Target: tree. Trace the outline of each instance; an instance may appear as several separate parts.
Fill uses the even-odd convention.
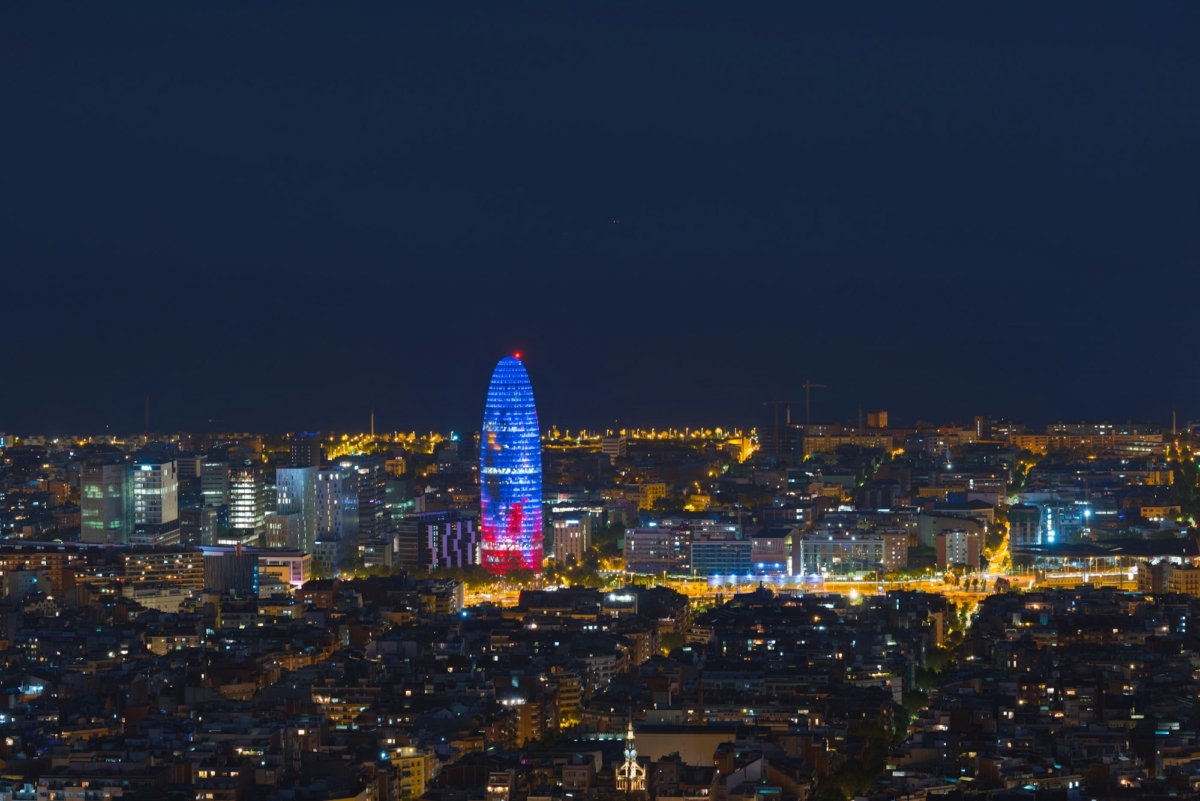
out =
[[[464,568],[442,567],[429,572],[430,578],[461,581],[467,589],[479,589],[493,586],[499,583],[501,578],[490,573],[481,566],[477,565],[470,565]]]
[[[909,726],[916,713],[910,711],[905,704],[893,704],[891,717],[892,727],[891,736],[892,742],[898,744],[903,742],[907,738]]]
[[[614,523],[595,530],[592,537],[592,549],[599,558],[610,558],[622,556],[620,544],[624,537],[626,527],[620,523]]]
[[[751,508],[759,506],[766,506],[771,505],[774,501],[773,495],[761,489],[755,488],[744,490],[738,497],[738,503],[745,508]]]
[[[586,566],[579,566],[567,571],[565,575],[567,582],[570,586],[575,586],[591,588],[599,588],[604,586],[605,582],[603,578],[596,569],[590,568]]]
[[[682,504],[673,493],[656,499],[652,502],[652,511],[660,513],[666,512],[679,511],[682,509]]]
[[[839,801],[865,794],[874,786],[876,778],[885,767],[889,745],[895,734],[877,722],[868,724],[857,724],[851,727],[850,733],[864,737],[866,744],[861,753],[847,760],[835,771],[819,781],[817,798],[821,801]]]
[[[989,554],[1000,548],[1008,531],[1007,523],[1002,523],[999,522],[989,525],[985,537],[985,551]]]
[[[686,636],[677,632],[666,632],[660,636],[660,647],[664,654],[668,655],[676,649],[684,647],[687,642]]]
[[[904,691],[902,699],[902,705],[911,715],[915,716],[928,705],[928,693],[920,689]]]
[[[1018,455],[1011,490],[1012,494],[1017,494],[1023,490],[1030,472],[1042,458],[1028,450],[1022,450]]]
[[[925,574],[924,570],[913,568],[907,568],[898,570],[890,571],[884,574],[884,580],[890,582],[895,582],[921,579]]]
[[[504,575],[505,581],[510,584],[514,585],[523,586],[533,582],[536,577],[536,573],[532,569],[523,567],[509,569]]]
[[[926,653],[925,663],[925,667],[930,669],[937,673],[942,674],[949,670],[954,661],[954,655],[951,650],[944,648],[936,648]]]

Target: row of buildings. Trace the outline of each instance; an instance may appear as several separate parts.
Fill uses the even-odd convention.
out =
[[[1036,593],[995,595],[983,601],[955,659],[927,683],[928,697],[912,722],[908,739],[891,753],[879,782],[904,797],[935,797],[965,786],[980,794],[1052,794],[1065,798],[1195,798],[1200,792],[1200,714],[1194,665],[1198,642],[1190,624],[1199,610],[1197,597],[1163,593],[1148,595],[1105,589],[1080,588]]]
[[[423,497],[414,494],[412,479],[401,474],[405,460],[388,454],[343,456],[322,462],[321,439],[300,433],[284,441],[290,448],[269,453],[217,445],[201,456],[189,453],[173,442],[143,442],[125,449],[76,448],[65,442],[57,446],[19,446],[5,451],[7,465],[0,464],[0,536],[39,541],[57,540],[102,545],[174,548],[178,546],[244,546],[302,551],[312,555],[316,572],[330,575],[356,567],[415,570],[471,564],[480,562],[479,510],[460,504],[431,503],[437,509],[423,510]]]
[[[894,724],[896,704],[927,652],[945,642],[956,617],[938,597],[896,596],[887,603],[851,605],[841,598],[751,593],[697,616],[685,597],[665,588],[526,590],[515,607],[464,607],[461,583],[394,576],[354,580],[315,579],[271,595],[210,587],[194,590],[174,609],[160,608],[88,578],[71,590],[51,596],[33,589],[0,602],[0,694],[0,757],[6,764],[0,791],[17,798],[150,798],[279,801],[295,799],[557,801],[635,793],[664,798],[752,799],[765,786],[784,799],[804,799],[854,751],[863,722]],[[156,560],[126,554],[125,583]]]

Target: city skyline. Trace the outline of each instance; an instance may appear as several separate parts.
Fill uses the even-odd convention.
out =
[[[276,436],[307,432],[366,435],[378,432],[380,439],[395,434],[443,434],[479,432],[471,419],[478,419],[476,410],[466,419],[439,426],[396,425],[374,406],[365,407],[357,422],[343,414],[333,416],[345,423],[316,425],[311,415],[296,412],[305,422],[296,426],[264,425],[228,425],[226,420],[206,419],[190,425],[161,426],[153,397],[143,396],[127,410],[125,426],[105,425],[98,430],[59,421],[47,426],[22,425],[19,414],[0,419],[0,433],[29,436],[96,438],[109,436],[125,439],[148,433],[158,436],[186,432],[229,432],[250,431]],[[958,412],[940,417],[931,413],[938,406],[906,412],[910,404],[872,403],[845,403],[843,398],[820,397],[831,391],[823,384],[819,394],[812,397],[811,423],[856,427],[864,424],[869,409],[887,409],[894,427],[943,426],[970,422],[978,416],[1024,424],[1035,430],[1058,422],[1095,422],[1157,425],[1167,429],[1184,427],[1200,420],[1200,414],[1192,415],[1188,404],[1174,404],[1165,399],[1154,402],[1154,409],[1143,417],[1108,414],[1101,405],[1098,415],[1080,413],[1089,407],[1075,407],[1076,414],[1019,413],[1035,405],[1027,402],[991,414],[978,407],[992,404],[965,404]],[[547,415],[540,416],[546,423],[540,431],[545,438],[551,431],[587,431],[594,435],[621,430],[673,430],[722,428],[727,432],[737,431],[767,433],[774,427],[771,408],[776,401],[748,398],[735,413],[719,418],[691,411],[692,402],[657,421],[611,418],[590,423],[566,425]],[[775,393],[789,396],[793,400],[778,402],[779,424],[802,425],[805,418],[805,391],[801,388],[793,393]],[[555,371],[549,370],[547,380],[555,392]],[[428,403],[430,408],[450,405],[441,399]],[[484,382],[471,381],[480,388],[475,397],[483,394]]]
[[[487,384],[479,379],[495,356],[483,356],[470,360],[480,369],[461,367],[443,393],[421,395],[421,407],[412,414],[399,413],[387,399],[379,403],[365,403],[355,412],[340,402],[336,411],[319,416],[305,409],[309,404],[290,404],[268,416],[257,413],[228,418],[186,418],[174,404],[186,393],[184,385],[166,388],[166,402],[161,396],[127,393],[126,402],[113,421],[101,423],[67,422],[96,417],[89,406],[49,417],[43,407],[32,408],[15,392],[0,400],[0,430],[32,434],[97,436],[105,434],[125,436],[143,431],[148,420],[151,432],[200,431],[260,431],[274,435],[309,430],[366,433],[373,427],[380,432],[470,431],[478,413],[462,400],[464,393],[478,398]],[[1085,403],[1047,403],[1044,398],[1024,398],[1002,405],[984,396],[978,400],[962,399],[952,404],[914,397],[896,389],[867,394],[858,378],[843,386],[825,386],[811,394],[812,422],[855,424],[859,415],[872,408],[888,408],[894,420],[911,426],[921,422],[937,425],[969,420],[979,414],[1022,422],[1036,427],[1062,420],[1154,423],[1168,426],[1200,419],[1200,406],[1191,400],[1199,394],[1171,390],[1139,394],[1137,403],[1130,403],[1123,388],[1097,393]],[[583,415],[573,403],[579,392],[568,392],[562,372],[549,369],[544,381],[551,411],[541,418],[560,429],[600,431],[621,428],[681,428],[690,425],[749,429],[771,425],[771,411],[764,408],[780,397],[791,400],[779,408],[788,410],[792,424],[803,421],[805,405],[804,379],[797,377],[755,395],[737,379],[714,386],[711,395],[723,398],[715,412],[710,398],[690,398],[685,406],[631,414],[598,411]],[[599,375],[586,377],[589,390],[604,384]],[[533,353],[532,364],[543,361]],[[1121,407],[1139,412],[1119,413]]]
[[[10,440],[30,440],[87,444],[143,442],[170,442],[181,436],[253,435],[283,440],[299,435],[315,436],[320,444],[331,443],[344,448],[346,453],[358,453],[355,443],[384,442],[399,443],[422,440],[444,441],[481,434],[481,429],[459,428],[416,430],[403,428],[372,433],[365,429],[327,429],[305,432],[247,428],[231,428],[207,426],[195,429],[106,431],[90,433],[71,431],[61,434],[40,431],[0,430]],[[569,442],[578,440],[596,443],[605,436],[624,435],[639,439],[717,439],[748,436],[770,443],[774,427],[770,420],[763,419],[743,426],[699,423],[694,425],[634,426],[611,428],[569,428],[550,422],[538,431],[542,442]],[[1200,421],[1176,416],[1163,420],[1070,417],[1034,422],[1020,418],[983,416],[987,420],[1016,426],[1027,432],[1043,432],[1065,425],[1099,425],[1120,428],[1150,428],[1167,432],[1184,432],[1200,428]],[[807,425],[793,420],[785,426],[794,431],[806,429],[832,429],[840,431],[867,431],[878,428],[891,430],[928,431],[972,426],[975,420],[969,415],[944,420],[922,419],[907,420],[893,419],[888,425],[878,426],[848,418],[840,420],[814,419]]]
[[[55,3],[0,3],[0,264],[4,357],[0,399],[0,801],[1200,801],[1200,386],[1193,305],[1200,292],[1200,5],[1194,0],[1073,4],[524,3],[356,0],[351,3]]]

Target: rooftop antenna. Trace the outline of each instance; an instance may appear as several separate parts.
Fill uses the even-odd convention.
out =
[[[147,438],[149,436],[150,416],[150,396],[146,394],[145,399],[144,424],[144,433]]]
[[[375,413],[372,407],[370,415],[370,434],[373,439],[375,435]]]

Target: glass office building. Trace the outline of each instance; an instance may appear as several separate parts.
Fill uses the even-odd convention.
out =
[[[134,499],[132,475],[130,465],[124,462],[109,463],[88,463],[81,468],[80,491],[81,541],[90,543],[127,544],[133,529],[134,517]]]
[[[496,366],[489,385],[480,442],[481,520],[481,553],[483,566],[492,573],[500,574],[515,568],[528,568],[541,573],[542,561],[542,473],[540,436],[532,388],[525,367],[517,357],[505,357]]]

